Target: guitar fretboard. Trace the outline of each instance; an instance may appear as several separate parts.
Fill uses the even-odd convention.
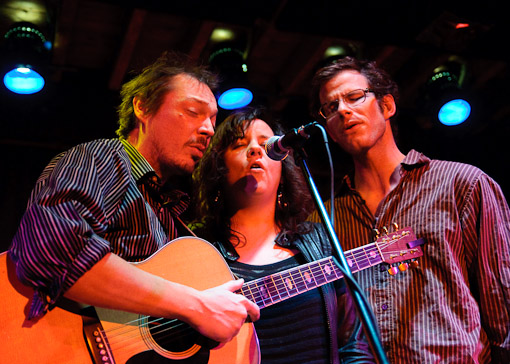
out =
[[[261,278],[245,283],[238,292],[257,304],[260,308],[264,308],[313,289],[328,283],[342,278],[343,274],[336,264],[332,256],[317,261],[286,270]],[[381,256],[375,243],[373,243],[345,252],[347,262],[353,273],[381,263],[383,261]]]

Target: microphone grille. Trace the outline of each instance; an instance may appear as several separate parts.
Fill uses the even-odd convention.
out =
[[[283,160],[288,156],[289,152],[288,150],[283,149],[279,146],[280,136],[274,136],[269,138],[265,144],[265,151],[269,158],[277,161],[281,161]]]

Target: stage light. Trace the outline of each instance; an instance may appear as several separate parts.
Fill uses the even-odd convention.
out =
[[[39,31],[35,25],[26,22],[14,23],[4,36],[4,44],[2,49],[3,57],[2,69],[3,71],[3,81],[6,88],[12,92],[20,94],[31,94],[36,93],[42,90],[45,84],[44,75],[44,67],[48,60],[48,55],[52,45],[50,41]]]
[[[218,105],[222,108],[228,110],[232,110],[244,107],[250,104],[254,97],[253,92],[249,89],[247,79],[248,66],[245,61],[244,52],[234,45],[227,42],[223,43],[219,43],[211,53],[209,57],[209,63],[220,75],[221,82],[220,93],[218,97]]]
[[[224,109],[231,110],[241,108],[250,104],[253,99],[253,93],[249,90],[245,88],[232,88],[225,91],[219,96],[218,101],[219,106]]]
[[[440,109],[438,113],[438,118],[441,123],[448,126],[452,126],[460,124],[464,122],[469,116],[471,111],[471,107],[469,103],[465,100],[461,99],[455,99],[445,103]]]
[[[235,39],[235,33],[233,30],[226,28],[215,28],[211,34],[210,39],[213,42],[217,43],[222,42],[231,41]]]
[[[36,71],[26,66],[22,67],[18,67],[6,73],[3,80],[6,87],[11,91],[18,94],[32,94],[38,92],[43,89],[45,82],[44,78]]]
[[[426,97],[428,104],[428,108],[436,115],[438,119],[443,125],[452,126],[461,124],[469,118],[471,111],[471,106],[466,92],[463,88],[465,77],[465,64],[456,57],[452,57],[441,66],[435,68],[432,75],[427,82],[427,93]]]

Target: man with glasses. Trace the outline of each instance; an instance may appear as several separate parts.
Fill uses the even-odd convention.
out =
[[[394,81],[373,63],[346,57],[317,71],[313,79],[311,106],[313,113],[325,120],[326,128],[332,139],[352,157],[354,170],[345,177],[336,193],[334,202],[335,214],[334,226],[343,249],[349,250],[376,240],[376,233],[395,224],[413,229],[417,237],[425,239],[424,252],[415,269],[393,276],[379,266],[357,273],[356,278],[365,291],[376,317],[383,345],[391,363],[510,363],[510,212],[503,193],[496,182],[476,167],[456,162],[433,160],[413,149],[404,155],[397,146],[391,124],[397,110],[398,88]],[[319,221],[316,212],[310,219]],[[326,208],[331,207],[331,201],[326,201]]]

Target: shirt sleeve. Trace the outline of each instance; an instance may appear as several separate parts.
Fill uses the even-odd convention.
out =
[[[463,218],[463,232],[465,241],[470,243],[465,245],[466,249],[466,256],[473,257],[468,266],[473,294],[479,301],[482,325],[488,337],[491,348],[492,359],[494,363],[510,363],[510,211],[505,198],[498,184],[487,175],[482,174],[473,187],[464,209],[461,213]]]
[[[106,155],[84,145],[74,148],[58,156],[46,167],[32,192],[27,209],[23,217],[10,249],[10,257],[15,262],[17,275],[21,282],[34,288],[35,293],[30,312],[29,319],[40,315],[52,307],[60,296],[76,282],[81,276],[110,251],[110,243],[102,238],[107,228],[110,215],[126,180],[125,166],[119,154],[110,152]]]

